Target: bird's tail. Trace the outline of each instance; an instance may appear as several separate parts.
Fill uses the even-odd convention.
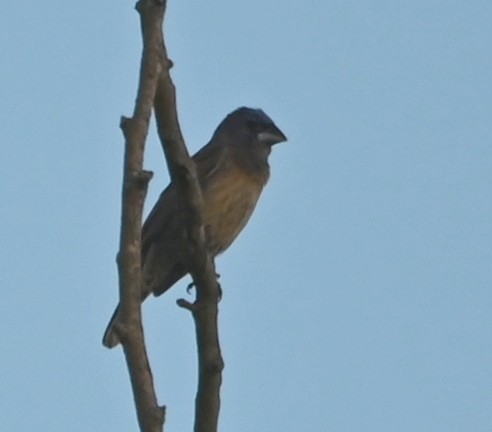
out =
[[[118,335],[114,328],[115,323],[119,319],[119,315],[120,305],[118,304],[109,322],[104,334],[102,341],[103,345],[108,348],[113,348],[119,344],[120,340]]]

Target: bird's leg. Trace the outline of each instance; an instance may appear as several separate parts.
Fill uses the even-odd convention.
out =
[[[190,295],[193,288],[195,288],[195,284],[194,281],[193,281],[189,283],[186,289],[187,294]],[[222,290],[220,286],[220,284],[218,284],[219,286],[219,302],[222,297]],[[216,273],[215,275],[218,280],[220,278],[220,274]]]
[[[189,283],[186,289],[187,294],[189,295],[191,294],[191,290],[195,287],[195,283],[192,281],[193,282]]]
[[[221,286],[219,282],[217,282],[218,289],[219,293],[218,297],[218,301],[219,303],[222,299],[222,296],[223,292]],[[217,277],[220,277],[220,275],[216,274]]]

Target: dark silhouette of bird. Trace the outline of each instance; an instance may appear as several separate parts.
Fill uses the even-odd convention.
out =
[[[268,160],[273,145],[288,140],[284,134],[262,110],[243,107],[232,112],[220,123],[209,142],[193,156],[204,201],[203,216],[209,253],[214,257],[223,252],[230,246],[247,223],[255,207],[261,193],[269,178],[270,172]],[[163,192],[144,224],[142,230],[142,302],[151,292],[156,296],[161,295],[189,272],[184,258],[186,237],[185,225],[181,212],[176,187],[171,183]],[[119,307],[117,307],[104,334],[103,344],[110,349],[119,343],[119,337],[113,326],[119,315]]]

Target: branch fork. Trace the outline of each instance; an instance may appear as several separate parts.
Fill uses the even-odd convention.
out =
[[[117,328],[120,335],[132,385],[140,430],[144,432],[163,432],[166,408],[158,405],[144,339],[141,316],[141,232],[143,205],[152,172],[143,170],[143,155],[152,109],[156,117],[158,132],[166,159],[171,178],[183,198],[190,245],[187,251],[187,261],[196,289],[196,301],[191,303],[183,299],[178,300],[178,305],[191,311],[195,322],[198,351],[199,381],[195,404],[195,432],[216,432],[220,405],[221,372],[224,366],[220,351],[217,324],[218,308],[221,292],[216,276],[213,258],[208,253],[202,215],[203,200],[195,166],[187,151],[178,122],[175,89],[168,71],[174,66],[168,57],[162,30],[166,4],[165,0],[139,0],[135,7],[140,15],[143,43],[143,50],[137,95],[134,112],[131,118],[122,117],[120,124],[125,140],[125,154],[122,196],[122,223],[119,252],[117,257],[120,285],[121,320]]]

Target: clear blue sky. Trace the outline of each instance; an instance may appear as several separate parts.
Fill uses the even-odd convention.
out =
[[[288,135],[290,141],[273,149],[271,180],[249,225],[231,249],[217,261],[224,293],[220,308],[220,328],[225,362],[221,431],[292,432],[488,432],[492,431],[492,6],[490,0],[446,1],[237,1],[210,2],[169,1],[166,33],[179,99],[179,114],[188,145],[193,152],[206,143],[221,118],[242,104],[264,109]],[[100,432],[137,430],[126,367],[120,350],[104,350],[99,340],[117,299],[116,254],[118,243],[123,138],[118,128],[119,115],[132,113],[141,48],[138,18],[131,2],[6,2],[0,17],[0,59],[2,167],[0,222],[0,341],[0,431]],[[195,342],[191,317],[175,305],[190,280],[184,280],[167,295],[144,304],[145,324],[159,400],[168,406],[167,432],[191,430],[196,380]],[[168,179],[155,131],[151,132],[145,166],[155,172],[146,207],[148,211]]]

